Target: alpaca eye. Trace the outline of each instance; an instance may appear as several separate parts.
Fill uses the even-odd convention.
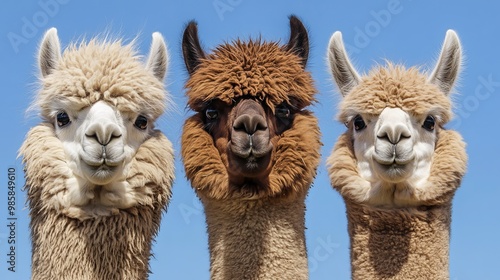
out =
[[[354,127],[356,131],[359,131],[365,128],[366,126],[366,125],[363,119],[360,115],[357,115],[354,119]]]
[[[276,108],[275,113],[276,117],[281,118],[289,118],[290,116],[290,110],[287,106],[283,105],[281,105]]]
[[[211,108],[207,108],[205,111],[206,118],[211,121],[214,120],[218,118],[218,111],[215,109]]]
[[[425,129],[429,131],[433,131],[435,126],[435,120],[433,116],[429,115],[425,120],[422,126]]]
[[[56,117],[57,121],[57,125],[60,127],[63,127],[71,123],[71,121],[67,113],[63,111],[63,112],[58,113]]]
[[[139,115],[136,119],[134,123],[134,126],[140,130],[145,130],[147,127],[148,123],[148,119],[144,116],[143,115]]]

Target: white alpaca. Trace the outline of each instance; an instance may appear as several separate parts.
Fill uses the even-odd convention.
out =
[[[443,125],[451,119],[451,102],[449,96],[460,70],[461,56],[461,46],[456,32],[449,30],[436,66],[430,75],[421,74],[416,68],[407,68],[389,63],[387,67],[378,67],[365,76],[359,75],[350,62],[346,53],[340,32],[334,33],[330,41],[328,55],[330,69],[343,97],[340,107],[339,120],[347,125],[349,131],[341,136],[328,161],[332,185],[344,196],[348,213],[351,248],[352,274],[354,279],[445,279],[448,274],[448,249],[452,197],[465,171],[466,162],[465,145],[457,133],[443,129]]]
[[[94,39],[89,42],[70,46],[62,55],[56,28],[51,28],[44,36],[39,52],[39,63],[41,75],[41,89],[34,105],[39,108],[44,121],[29,132],[20,152],[25,163],[26,183],[30,208],[33,245],[33,279],[147,279],[151,242],[158,229],[162,211],[166,208],[170,196],[173,177],[173,152],[171,143],[159,131],[154,129],[154,121],[164,112],[166,97],[162,82],[166,72],[168,56],[163,37],[158,33],[154,33],[149,57],[145,66],[140,60],[132,44],[123,46],[120,41],[108,42]]]

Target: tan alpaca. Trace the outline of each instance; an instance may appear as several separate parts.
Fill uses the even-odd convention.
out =
[[[184,59],[190,76],[186,85],[189,107],[197,112],[185,122],[182,138],[182,153],[186,174],[204,206],[209,238],[211,279],[308,279],[308,271],[304,228],[305,197],[315,175],[320,158],[320,135],[316,118],[304,108],[314,101],[315,90],[311,76],[305,69],[309,50],[307,32],[300,21],[292,15],[290,19],[291,33],[289,43],[283,46],[259,40],[246,42],[237,41],[217,47],[212,54],[205,54],[199,44],[196,23],[191,22],[184,31],[183,46]]]
[[[343,97],[340,107],[339,120],[347,125],[348,131],[339,138],[328,161],[331,183],[342,195],[346,204],[351,247],[352,279],[449,279],[448,259],[452,198],[465,172],[467,159],[464,143],[459,133],[442,128],[451,118],[451,102],[449,96],[459,72],[461,60],[461,47],[456,32],[449,30],[447,34],[439,59],[432,73],[428,75],[421,73],[415,68],[407,68],[389,63],[386,67],[377,67],[365,76],[360,76],[350,62],[345,51],[340,32],[336,32],[331,38],[328,50],[330,69]]]
[[[34,105],[39,108],[43,122],[30,130],[20,150],[25,166],[26,185],[31,219],[30,223],[32,243],[32,279],[147,279],[152,240],[158,231],[161,217],[171,195],[171,185],[174,174],[173,150],[170,141],[159,131],[154,129],[154,122],[164,111],[166,95],[162,82],[166,71],[168,54],[162,35],[154,33],[149,58],[144,66],[131,43],[123,46],[120,41],[109,42],[95,39],[68,47],[62,55],[56,29],[52,28],[44,36],[39,53],[40,79],[41,87]]]

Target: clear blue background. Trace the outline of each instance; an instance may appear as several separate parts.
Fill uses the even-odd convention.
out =
[[[297,14],[310,31],[311,54],[308,66],[316,82],[319,102],[311,108],[319,118],[323,136],[322,162],[307,200],[306,231],[311,279],[350,279],[349,246],[344,204],[339,195],[330,187],[325,162],[337,137],[345,128],[334,120],[338,98],[326,66],[325,57],[328,40],[334,31],[342,31],[351,56],[360,71],[364,72],[387,59],[409,65],[433,67],[447,29],[455,29],[460,36],[466,56],[465,65],[455,99],[457,117],[447,127],[459,130],[468,143],[469,163],[468,172],[454,200],[450,253],[450,279],[499,279],[500,251],[500,191],[498,178],[500,153],[498,147],[499,125],[493,114],[499,109],[500,77],[500,3],[495,1],[425,1],[395,0],[374,1],[222,0],[196,1],[91,1],[59,0],[23,1],[5,0],[0,9],[0,80],[1,86],[0,189],[0,279],[28,279],[30,274],[30,244],[25,194],[20,188],[24,184],[21,161],[15,157],[27,131],[39,122],[38,116],[26,117],[25,112],[34,93],[37,72],[36,59],[37,46],[45,30],[57,26],[63,48],[84,35],[88,38],[108,30],[113,34],[129,39],[139,36],[141,53],[147,54],[152,32],[161,31],[167,42],[171,57],[166,85],[176,104],[158,121],[157,126],[173,141],[177,154],[174,194],[154,246],[150,279],[208,279],[209,261],[204,215],[200,204],[185,178],[179,155],[181,127],[184,119],[193,113],[186,109],[183,85],[187,77],[180,50],[181,37],[185,24],[192,19],[198,20],[201,40],[207,50],[238,37],[245,39],[261,35],[267,40],[287,41],[289,33],[288,15]],[[7,167],[16,167],[18,176],[17,243],[17,273],[7,271]],[[9,38],[16,35],[24,40],[14,45]],[[48,11],[40,3],[57,3]]]

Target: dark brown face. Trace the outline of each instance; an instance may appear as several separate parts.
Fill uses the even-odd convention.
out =
[[[281,133],[290,127],[294,116],[290,105],[282,104],[273,111],[266,105],[253,99],[246,99],[242,98],[229,105],[218,100],[212,101],[202,112],[206,131],[213,137],[214,143],[220,154],[227,168],[230,179],[233,183],[240,185],[249,182],[259,183],[266,180],[272,168],[273,149]]]

